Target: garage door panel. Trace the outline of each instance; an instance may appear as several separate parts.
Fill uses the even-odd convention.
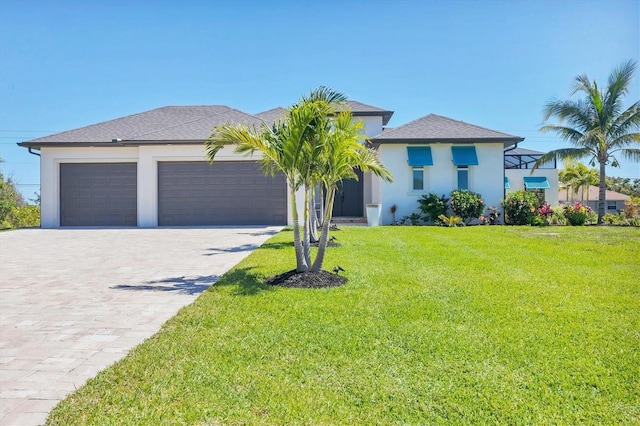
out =
[[[62,163],[60,167],[60,226],[137,226],[137,163]]]
[[[162,226],[235,225],[286,225],[286,184],[283,174],[275,177],[265,176],[259,164],[251,161],[241,162],[218,162],[211,164],[204,162],[158,162],[158,223]]]

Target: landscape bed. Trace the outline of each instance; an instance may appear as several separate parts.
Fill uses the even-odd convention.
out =
[[[348,282],[340,287],[317,289],[286,288],[264,284],[264,280],[292,269],[295,264],[291,231],[284,231],[269,240],[170,321],[156,334],[59,404],[48,418],[49,425],[124,424],[470,424],[638,424],[640,420],[640,229],[612,227],[475,227],[459,228],[421,227],[343,227],[336,235],[341,246],[328,249],[325,270],[341,265]]]

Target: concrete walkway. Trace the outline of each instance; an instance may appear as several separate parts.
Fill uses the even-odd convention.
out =
[[[21,230],[0,233],[0,425],[42,425],[49,411],[62,399],[100,371],[126,355],[129,350],[157,332],[163,323],[176,314],[181,307],[191,303],[224,273],[280,229],[276,227],[244,228],[116,229]]]

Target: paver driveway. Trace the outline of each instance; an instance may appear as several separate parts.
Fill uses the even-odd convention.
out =
[[[182,307],[190,303],[224,273],[281,228],[275,227],[249,227],[245,228],[107,229],[24,230],[0,233],[0,425],[34,425],[43,423],[47,414],[59,400],[104,368],[121,358],[133,347],[152,335]]]

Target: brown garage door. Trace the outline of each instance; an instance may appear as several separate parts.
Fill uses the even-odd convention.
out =
[[[212,164],[205,162],[158,162],[158,222],[160,226],[253,225],[286,225],[287,212],[286,182],[282,173],[274,177],[265,176],[260,165],[253,161],[235,161],[231,162],[219,161]]]
[[[62,163],[60,167],[60,226],[137,226],[137,163]]]

